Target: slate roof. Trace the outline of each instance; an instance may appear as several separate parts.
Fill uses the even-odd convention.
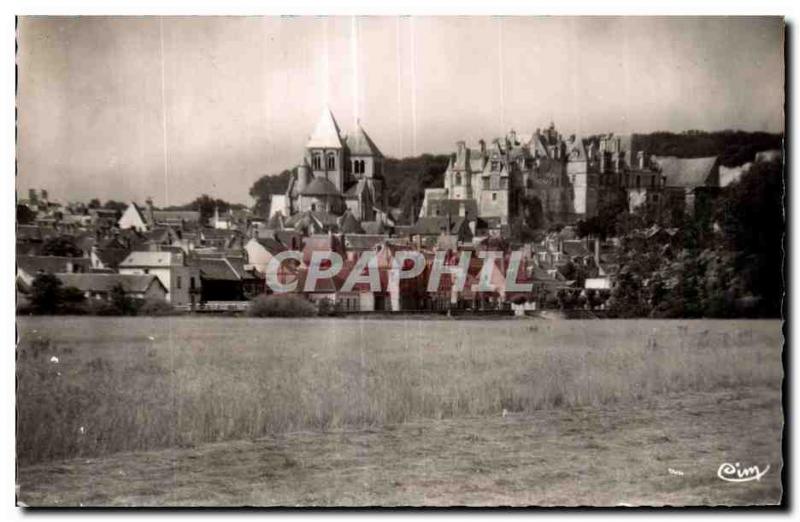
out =
[[[562,245],[562,249],[565,254],[572,258],[577,257],[583,257],[592,256],[593,252],[588,249],[582,240],[565,240]]]
[[[212,280],[237,281],[241,278],[230,262],[225,258],[217,258],[197,257],[191,260],[192,265],[200,269],[202,278]]]
[[[280,243],[280,242],[273,238],[265,237],[257,237],[253,239],[268,251],[270,254],[275,255],[287,249]]]
[[[299,194],[306,196],[336,196],[340,194],[335,185],[330,181],[324,178],[317,177]]]
[[[307,148],[330,148],[337,149],[342,148],[341,133],[338,125],[330,109],[326,107],[323,111],[313,132],[306,145]]]
[[[661,172],[666,178],[666,187],[672,187],[693,188],[719,185],[718,172],[715,168],[718,164],[718,157],[692,158],[679,158],[672,156],[655,156],[654,160],[660,168]]]
[[[88,271],[91,267],[91,260],[88,258],[64,257],[58,256],[31,256],[17,255],[16,260],[17,268],[23,270],[27,273],[33,275],[40,271],[47,273],[51,273],[67,272],[67,266],[69,262],[73,265],[73,270],[84,271]]]
[[[121,248],[108,247],[104,248],[98,248],[93,251],[105,266],[111,268],[117,268],[120,263],[130,254],[130,250],[126,248]]]
[[[363,234],[364,231],[360,223],[351,212],[346,212],[341,221],[340,228],[341,232],[349,234]]]
[[[351,155],[356,156],[374,156],[380,158],[384,157],[373,141],[359,124],[354,135],[347,136],[346,143]]]
[[[173,265],[180,264],[178,254],[174,252],[166,251],[133,251],[119,264],[119,268],[149,267],[147,268],[158,267],[168,267]]]
[[[168,291],[160,281],[156,275],[113,274],[97,273],[63,274],[61,273],[56,275],[64,286],[74,287],[84,292],[88,291],[102,293],[110,292],[119,283],[127,293],[143,293],[147,291],[152,284],[159,285],[166,292]]]

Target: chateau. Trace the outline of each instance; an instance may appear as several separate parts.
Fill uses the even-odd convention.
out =
[[[583,139],[573,136],[563,137],[551,122],[549,128],[525,135],[513,131],[488,145],[481,139],[477,148],[468,147],[462,140],[457,143],[445,173],[443,187],[426,190],[419,217],[431,217],[448,215],[464,217],[470,220],[478,218],[498,227],[507,225],[516,217],[536,210],[546,221],[568,223],[596,215],[603,204],[626,198],[631,209],[646,202],[658,202],[667,179],[659,174],[658,164],[637,145],[636,135],[618,136],[612,134]]]
[[[352,136],[343,134],[331,111],[325,108],[305,147],[305,153],[301,163],[297,167],[285,194],[272,196],[271,215],[279,213],[286,217],[306,212],[321,213],[338,216],[349,213],[358,221],[365,222],[380,220],[385,217],[387,205],[383,174],[383,155],[359,123]]]

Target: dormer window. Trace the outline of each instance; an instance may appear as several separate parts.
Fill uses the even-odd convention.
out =
[[[322,161],[321,154],[317,153],[315,153],[312,158],[312,168],[315,170],[321,170]]]

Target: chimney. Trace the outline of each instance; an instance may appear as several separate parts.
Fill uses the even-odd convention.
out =
[[[645,156],[644,151],[639,151],[637,154],[638,163],[638,167],[641,171],[645,169]]]
[[[480,139],[479,142],[481,157],[484,157],[486,153],[486,142],[482,139]]]
[[[40,192],[42,200],[46,202],[48,201],[48,191],[44,189],[43,188]]]

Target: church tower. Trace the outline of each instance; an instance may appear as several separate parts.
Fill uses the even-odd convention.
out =
[[[311,169],[312,178],[324,178],[331,182],[339,192],[343,191],[345,183],[345,149],[343,144],[339,127],[331,111],[326,107],[323,111],[313,132],[306,145],[306,160]]]

